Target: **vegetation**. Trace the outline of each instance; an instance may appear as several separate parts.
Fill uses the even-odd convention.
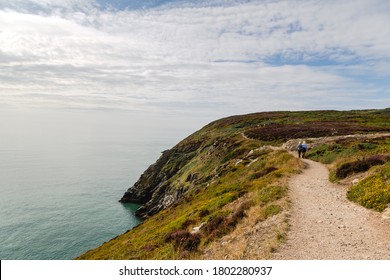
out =
[[[275,148],[290,139],[366,133],[390,132],[390,109],[357,111],[271,112],[229,117],[213,122],[186,138],[170,150],[165,152],[148,173],[142,175],[137,185],[155,186],[142,196],[142,211],[137,212],[147,217],[141,224],[125,233],[82,255],[78,259],[201,259],[205,250],[221,238],[235,231],[239,225],[250,218],[257,223],[265,223],[269,218],[282,214],[288,209],[287,186],[288,177],[299,172],[304,167],[301,161],[295,158],[285,150]],[[332,180],[339,180],[361,172],[372,172],[371,176],[362,181],[349,192],[348,197],[368,207],[383,211],[389,201],[389,167],[390,141],[388,137],[361,138],[355,137],[313,145],[307,154],[309,158],[330,164]],[[278,233],[277,239],[281,242],[285,239],[286,233],[276,229]]]
[[[381,165],[385,164],[386,162],[390,160],[390,155],[375,155],[367,158],[360,159],[350,162],[345,163],[338,167],[335,174],[337,178],[343,179],[352,174],[362,172],[369,170],[372,166]]]
[[[379,211],[383,211],[387,207],[390,202],[390,165],[388,162],[385,166],[381,166],[374,175],[372,175],[364,179],[358,184],[351,187],[347,194],[348,199],[359,203],[365,207]]]

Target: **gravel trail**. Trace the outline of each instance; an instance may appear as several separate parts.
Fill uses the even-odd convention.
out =
[[[328,170],[324,165],[307,159],[302,159],[307,166],[302,173],[291,178],[289,191],[292,204],[290,219],[291,228],[288,233],[287,240],[273,255],[272,259],[317,260],[329,259],[327,260],[380,259],[390,260],[390,221],[388,213],[378,213],[364,208],[347,200],[345,187],[330,183],[328,179]]]

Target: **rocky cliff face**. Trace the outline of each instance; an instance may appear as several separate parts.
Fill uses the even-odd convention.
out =
[[[137,182],[132,187],[128,189],[120,200],[120,202],[125,203],[129,202],[141,204],[140,208],[136,210],[136,215],[141,217],[146,218],[168,207],[182,198],[185,188],[172,183],[173,178],[184,165],[194,157],[201,143],[199,142],[190,142],[188,143],[182,143],[169,150],[164,151],[158,160],[153,164],[142,174]]]

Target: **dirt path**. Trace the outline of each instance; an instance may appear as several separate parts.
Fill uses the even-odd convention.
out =
[[[302,173],[290,179],[290,195],[292,202],[292,206],[290,219],[291,229],[288,233],[287,242],[280,247],[273,255],[273,259],[313,259],[317,260],[324,259],[336,260],[341,259],[383,259],[390,260],[390,219],[383,219],[383,214],[368,210],[347,200],[344,187],[330,183],[328,179],[328,170],[324,165],[313,161],[304,159],[307,167]]]

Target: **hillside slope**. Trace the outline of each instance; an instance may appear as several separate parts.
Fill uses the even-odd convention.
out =
[[[224,236],[243,230],[249,219],[252,226],[263,233],[261,240],[256,240],[256,246],[261,247],[256,253],[243,255],[227,255],[226,258],[268,258],[286,239],[289,226],[288,214],[290,207],[288,196],[288,181],[290,177],[301,172],[304,167],[303,162],[294,157],[288,152],[289,148],[294,149],[298,140],[306,139],[312,147],[307,157],[329,164],[332,181],[345,180],[363,172],[369,172],[379,190],[367,192],[382,199],[380,206],[365,203],[369,207],[382,211],[388,205],[387,189],[389,185],[389,166],[390,142],[386,133],[390,132],[390,109],[383,110],[286,112],[271,112],[229,117],[211,123],[182,141],[168,151],[164,151],[159,159],[143,173],[138,181],[122,196],[121,203],[133,202],[142,204],[136,214],[146,219],[143,223],[97,248],[82,255],[78,259],[192,259],[213,258],[212,249]],[[359,202],[359,197],[367,195],[362,190],[354,199]],[[338,135],[353,135],[343,138],[331,138]],[[362,188],[366,189],[367,182],[362,181]],[[357,136],[375,134],[370,137]]]

